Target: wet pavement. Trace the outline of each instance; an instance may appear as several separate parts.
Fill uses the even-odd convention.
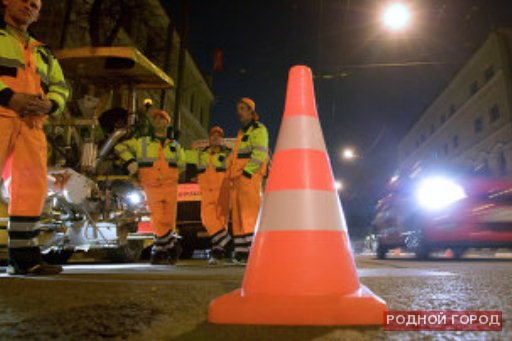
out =
[[[506,257],[477,258],[458,260],[442,259],[425,262],[404,258],[379,261],[370,256],[359,256],[357,262],[361,281],[387,302],[391,310],[503,310],[503,332],[384,332],[379,328],[299,327],[230,326],[209,325],[206,321],[208,304],[213,298],[239,287],[245,268],[231,265],[213,268],[207,266],[204,260],[185,261],[174,267],[159,266],[153,267],[146,264],[75,264],[66,266],[64,273],[56,277],[36,278],[11,278],[0,271],[0,340],[25,339],[45,340],[50,339],[75,340],[113,338],[139,340],[278,340],[375,340],[381,339],[402,340],[406,339],[487,340],[512,340],[512,259]]]

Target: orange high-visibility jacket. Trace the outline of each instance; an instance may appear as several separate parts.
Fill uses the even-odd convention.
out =
[[[11,98],[14,93],[25,93],[37,95],[44,97],[52,101],[53,105],[51,114],[56,115],[60,114],[64,108],[65,104],[70,92],[64,78],[62,70],[57,60],[47,46],[27,34],[24,38],[14,29],[8,26],[0,19],[0,116],[19,117],[17,113],[7,107]]]

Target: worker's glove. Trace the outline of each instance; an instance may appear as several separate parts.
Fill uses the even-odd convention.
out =
[[[137,162],[132,162],[127,166],[127,170],[128,170],[130,176],[135,176],[137,173],[139,168]]]

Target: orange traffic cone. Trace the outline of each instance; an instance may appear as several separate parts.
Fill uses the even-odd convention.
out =
[[[285,109],[272,166],[267,183],[263,204],[249,261],[241,289],[217,298],[210,303],[208,320],[212,323],[235,324],[303,325],[381,325],[386,304],[359,282],[350,248],[345,220],[336,190],[316,109],[311,70],[305,66],[295,66],[290,71]]]

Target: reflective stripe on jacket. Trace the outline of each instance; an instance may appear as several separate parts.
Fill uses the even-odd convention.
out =
[[[140,168],[147,168],[152,167],[154,162],[158,160],[159,156],[159,150],[162,149],[164,158],[170,167],[181,167],[185,165],[185,153],[183,149],[177,141],[168,139],[165,141],[164,146],[161,146],[161,142],[154,138],[146,136],[147,137],[134,138],[127,140],[116,145],[115,150],[118,156],[124,161],[126,165],[134,161],[138,163]]]
[[[268,160],[268,132],[266,127],[261,123],[257,121],[253,121],[238,132],[237,140],[232,158],[233,160],[231,168],[231,176],[235,177],[239,175],[243,174],[249,177],[254,174],[258,173],[265,174]]]
[[[231,153],[231,149],[221,145],[221,151],[217,153],[213,153],[209,147],[202,150],[186,150],[187,159],[187,163],[195,165],[198,173],[204,173],[210,164],[210,161],[216,172],[225,172],[227,169],[227,162],[229,157]]]

